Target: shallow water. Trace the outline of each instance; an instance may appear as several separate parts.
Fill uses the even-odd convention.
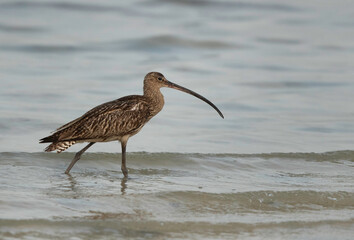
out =
[[[84,239],[95,239],[99,238],[112,239],[122,237],[133,239],[255,239],[263,238],[280,239],[351,239],[354,225],[354,191],[353,182],[354,152],[344,151],[319,154],[312,153],[276,154],[191,154],[169,153],[130,153],[128,157],[129,180],[124,180],[119,169],[119,155],[106,153],[87,153],[73,169],[70,176],[63,173],[74,154],[70,153],[57,154],[35,153],[0,153],[1,192],[0,201],[0,238],[5,239],[21,238],[28,239],[67,239],[72,236]]]
[[[110,0],[98,1],[79,0],[57,1],[42,0],[24,1],[2,0],[0,7],[0,239],[118,239],[325,239],[352,239],[354,226],[353,150],[354,142],[354,41],[353,2],[344,0],[332,1],[305,1],[255,0],[249,1],[161,0],[119,2]],[[145,73],[159,70],[171,81],[191,89],[210,99],[226,115],[224,120],[205,103],[186,94],[164,88],[165,108],[128,143],[128,166],[131,178],[123,182],[120,170],[120,145],[116,142],[94,145],[73,169],[70,176],[62,174],[74,155],[83,145],[76,145],[60,155],[41,152],[45,146],[38,144],[38,139],[97,105],[126,95],[142,93],[142,81]]]

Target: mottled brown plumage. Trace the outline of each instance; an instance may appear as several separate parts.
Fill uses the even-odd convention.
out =
[[[151,108],[151,101],[147,97],[136,95],[128,96],[109,102],[105,103],[94,108],[80,117],[57,129],[57,131],[52,135],[41,140],[43,142],[54,142],[46,148],[46,151],[55,151],[53,150],[63,151],[56,147],[59,143],[74,141],[75,143],[82,142],[103,142],[115,140],[119,140],[123,136],[136,134],[145,123],[153,117],[153,111]]]
[[[215,105],[200,95],[190,90],[168,81],[161,73],[155,72],[151,72],[146,75],[144,79],[144,95],[134,95],[123,97],[113,101],[102,104],[92,109],[80,117],[60,127],[51,135],[40,140],[40,143],[52,143],[44,150],[48,152],[57,150],[58,154],[76,143],[85,142],[90,142],[87,146],[77,153],[65,173],[69,172],[76,162],[80,159],[81,155],[85,151],[96,142],[105,142],[117,140],[121,142],[122,146],[122,171],[125,177],[128,177],[125,158],[126,145],[129,138],[139,132],[144,125],[163,108],[164,102],[164,98],[160,91],[160,87],[168,87],[183,91],[193,95],[201,99],[211,105],[223,118],[223,115]]]

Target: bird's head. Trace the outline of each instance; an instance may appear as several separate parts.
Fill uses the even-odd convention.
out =
[[[158,72],[150,72],[145,76],[144,81],[144,86],[150,86],[154,88],[158,88],[165,87],[176,89],[192,95],[202,100],[207,103],[217,111],[222,118],[224,118],[223,114],[221,112],[214,104],[204,97],[197,93],[193,91],[178,85],[167,80],[164,76],[164,75]]]
[[[151,85],[155,88],[167,87],[167,86],[169,82],[164,76],[164,75],[158,72],[151,72],[147,74],[144,79],[144,84],[147,85]]]

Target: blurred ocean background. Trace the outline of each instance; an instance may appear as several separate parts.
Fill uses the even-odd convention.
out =
[[[148,0],[144,1],[42,0],[0,0],[0,239],[310,239],[353,239],[354,233],[354,58],[354,1],[300,0],[296,1],[262,0],[238,1],[234,0]],[[75,145],[63,154],[43,153],[44,145],[38,144],[38,140],[97,105],[126,95],[142,94],[143,78],[149,71],[160,71],[171,81],[200,93],[218,106],[225,116],[222,120],[211,107],[192,96],[170,89],[162,89],[165,99],[165,108],[128,142],[127,164],[131,179],[124,180],[120,171],[120,144],[116,142],[94,145],[75,166],[70,175],[62,174],[73,157],[84,145]]]

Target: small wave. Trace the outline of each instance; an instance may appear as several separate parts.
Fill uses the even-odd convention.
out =
[[[169,1],[161,0],[155,0],[156,3],[161,4],[171,4],[184,6],[195,7],[199,7],[220,8],[229,9],[236,10],[234,9],[241,10],[239,9],[246,10],[250,10],[271,11],[278,11],[291,12],[302,11],[302,9],[288,4],[275,3],[251,2],[243,1],[245,2],[237,1],[221,1],[199,0],[167,0]]]
[[[322,88],[326,88],[339,87],[344,85],[343,83],[337,82],[330,82],[310,81],[285,81],[277,82],[272,81],[268,82],[248,82],[242,83],[242,85],[249,86],[257,88],[262,88],[279,89],[284,88],[282,89],[287,89],[292,88],[290,89],[310,88],[317,88],[321,87]],[[280,70],[280,68],[277,69]]]
[[[204,154],[206,155],[224,157],[247,158],[260,158],[269,159],[273,158],[282,159],[300,159],[319,162],[325,161],[334,162],[344,160],[353,162],[354,160],[354,151],[350,150],[344,150],[340,151],[333,151],[321,153],[316,153],[312,152],[306,153],[297,152],[281,153],[271,153],[249,154],[226,154],[228,153],[222,154]],[[202,154],[196,154],[199,155],[204,155]]]
[[[18,1],[11,2],[7,2],[0,4],[0,9],[30,9],[47,8],[51,8],[57,10],[73,11],[92,12],[116,12],[118,11],[122,13],[126,13],[131,12],[126,9],[119,7],[115,5],[93,4],[91,3],[89,4],[69,2],[64,2],[56,1],[50,2]]]
[[[34,44],[30,45],[19,45],[15,46],[7,45],[9,46],[3,45],[0,46],[0,49],[4,51],[15,51],[22,52],[46,54],[47,53],[71,53],[79,51],[84,51],[88,49],[83,46],[67,45],[56,44],[58,45],[49,45]]]
[[[126,42],[122,44],[125,45],[124,48],[135,49],[142,49],[151,51],[155,51],[157,47],[158,49],[168,48],[190,48],[213,49],[228,49],[242,46],[236,46],[232,44],[215,40],[196,40],[192,39],[184,38],[168,35],[159,35],[161,36],[156,36],[140,39],[133,39]]]
[[[0,24],[0,32],[18,33],[35,33],[42,32],[46,31],[46,29],[41,27],[35,26],[20,25],[6,24]]]
[[[260,37],[256,39],[256,40],[262,43],[272,44],[279,45],[298,45],[302,43],[302,41],[298,39],[293,39],[287,38],[289,39],[283,38],[272,38]]]
[[[167,162],[176,163],[181,161],[185,163],[195,159],[207,159],[211,161],[220,161],[221,159],[228,161],[231,159],[248,159],[252,158],[267,159],[283,159],[304,160],[318,162],[328,161],[329,162],[334,162],[347,161],[354,162],[354,151],[350,150],[344,150],[340,151],[335,151],[320,153],[315,153],[311,152],[307,153],[296,152],[284,153],[270,153],[248,154],[224,153],[176,153],[160,152],[156,153],[142,152],[128,152],[128,155],[131,161],[143,161],[148,164],[162,164],[167,161]],[[65,152],[60,154],[40,152],[33,153],[17,152],[0,152],[0,160],[5,157],[32,158],[38,158],[48,160],[70,159],[74,157],[75,152]],[[112,161],[116,162],[116,158],[120,158],[120,153],[106,153],[100,152],[94,153],[90,152],[84,154],[84,158],[88,160],[98,160],[96,159]]]
[[[215,40],[195,40],[167,35],[160,35],[162,36],[157,36],[140,39],[123,40],[110,42],[102,42],[75,44],[34,44],[12,45],[0,45],[0,49],[4,51],[13,51],[25,53],[34,53],[45,54],[49,53],[66,54],[75,52],[106,51],[123,51],[127,50],[142,51],[149,51],[164,50],[176,48],[195,49],[209,49],[213,50],[218,49],[243,48],[246,46],[239,46]],[[1,25],[0,30],[1,32]]]
[[[137,210],[136,213],[127,214],[109,213],[94,211],[91,217],[83,218],[44,220],[0,220],[0,225],[3,230],[0,233],[0,238],[9,239],[69,239],[74,236],[79,239],[190,239],[222,239],[240,239],[254,239],[255,236],[262,236],[258,239],[319,239],[351,239],[346,237],[352,235],[352,228],[354,224],[354,220],[328,220],[306,221],[307,220],[277,222],[275,218],[273,222],[256,224],[239,222],[219,223],[214,223],[207,221],[191,221],[175,222],[168,219],[161,220],[157,219],[153,219],[153,214],[143,216],[141,211]]]
[[[334,192],[306,191],[299,190],[295,191],[260,191],[233,193],[223,193],[219,194],[193,191],[195,192],[177,192],[159,193],[158,198],[167,199],[172,202],[179,203],[184,205],[185,210],[193,212],[210,212],[222,214],[261,211],[270,211],[291,212],[295,210],[300,211],[311,210],[315,211],[327,209],[344,209],[353,207],[354,197],[354,193],[346,192],[342,191]]]

